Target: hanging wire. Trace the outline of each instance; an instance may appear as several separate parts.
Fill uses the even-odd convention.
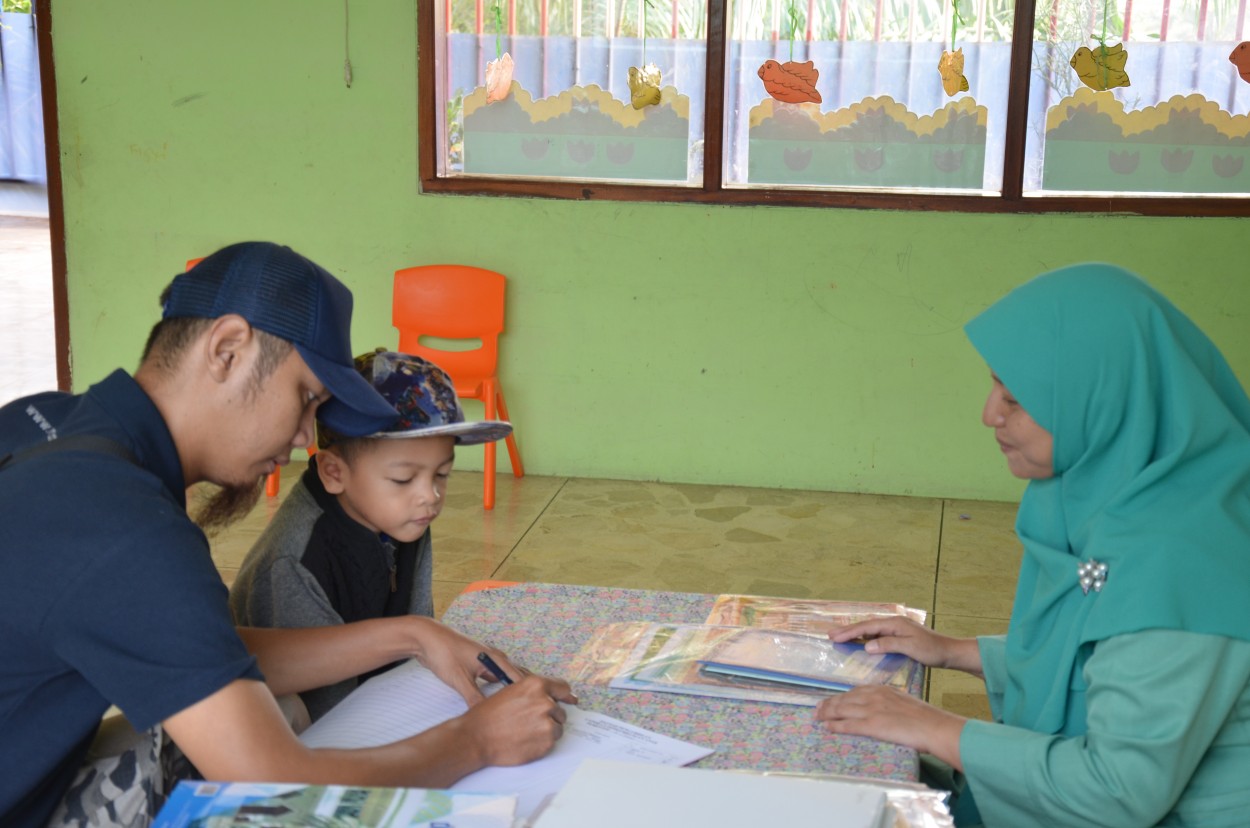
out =
[[[350,88],[352,84],[352,69],[349,50],[350,36],[349,0],[344,0],[345,25],[344,30],[344,49],[345,53],[344,70],[344,76],[346,87]]]
[[[966,26],[966,22],[962,17],[959,10],[959,0],[952,0],[952,28],[950,42],[950,50],[954,51],[958,25],[962,23]]]
[[[1106,60],[1109,51],[1106,45],[1108,24],[1109,8],[1109,4],[1110,0],[1104,0],[1102,28],[1102,33],[1101,37],[1095,34],[1091,34],[1091,38],[1099,42],[1099,52],[1103,59],[1095,63],[1102,69],[1104,90],[1108,85],[1109,81],[1110,69]]]
[[[501,37],[503,26],[503,11],[502,6],[499,2],[495,2],[492,7],[493,14],[495,21],[496,59],[500,58],[502,54],[501,43]]]
[[[787,15],[790,25],[789,60],[793,61],[794,57],[793,53],[794,47],[794,42],[798,26],[799,18],[799,12],[793,0],[791,0],[787,8]]]
[[[641,65],[645,67],[646,63],[646,47],[648,23],[647,16],[647,11],[651,4],[650,0],[643,0],[642,6],[641,59]]]

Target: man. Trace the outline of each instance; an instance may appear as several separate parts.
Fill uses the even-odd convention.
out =
[[[390,618],[326,629],[235,631],[205,535],[185,513],[185,488],[204,480],[222,487],[201,518],[217,526],[249,508],[263,477],[312,440],[314,412],[324,403],[359,436],[387,427],[396,414],[353,369],[349,336],[352,295],[325,270],[286,247],[251,241],[224,248],[176,278],[163,296],[163,321],[154,328],[135,376],[119,370],[81,395],[39,394],[0,408],[0,489],[0,796],[0,825],[43,826],[70,791],[103,784],[106,791],[134,788],[128,771],[101,780],[83,765],[103,714],[115,704],[140,732],[159,725],[206,779],[442,787],[487,764],[519,764],[546,754],[560,735],[563,714],[554,700],[573,700],[566,683],[525,674],[503,660],[517,684],[485,700],[477,688],[479,651],[496,652],[420,617]],[[469,713],[429,731],[380,749],[306,750],[283,718],[274,697],[333,683],[409,656],[417,656],[471,703]],[[127,820],[106,796],[102,813],[57,815],[73,821]]]

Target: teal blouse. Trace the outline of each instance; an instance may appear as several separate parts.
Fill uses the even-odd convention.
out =
[[[1250,819],[1250,641],[1163,629],[1114,636],[1097,643],[1070,685],[1067,722],[1059,735],[999,724],[970,720],[964,728],[959,746],[966,776],[986,826],[1152,826],[1245,826]],[[1004,637],[978,638],[992,711],[998,720],[1008,679]]]

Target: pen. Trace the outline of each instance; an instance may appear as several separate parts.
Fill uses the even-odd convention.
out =
[[[477,658],[490,672],[493,676],[505,685],[510,685],[514,682],[487,653],[483,652],[478,654]]]

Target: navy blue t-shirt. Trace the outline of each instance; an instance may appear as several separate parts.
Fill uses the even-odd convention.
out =
[[[240,678],[261,679],[258,668],[235,631],[227,603],[227,591],[211,559],[206,537],[186,516],[183,474],[172,438],[156,406],[133,379],[120,369],[82,395],[51,393],[27,397],[0,408],[0,454],[78,432],[108,437],[133,452],[138,464],[101,452],[70,450],[53,452],[0,469],[0,825],[43,825],[73,780],[103,714],[114,703],[137,729],[147,729]]]

